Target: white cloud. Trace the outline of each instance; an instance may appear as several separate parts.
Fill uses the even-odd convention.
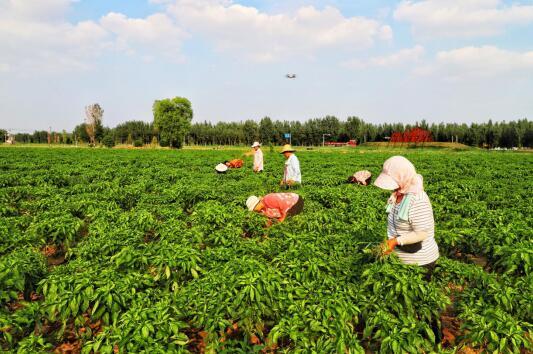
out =
[[[456,80],[478,78],[527,73],[533,76],[533,51],[525,52],[517,52],[505,50],[492,46],[473,47],[471,46],[462,48],[438,52],[433,64],[423,67],[417,70],[418,74],[431,75],[437,75],[449,80]]]
[[[218,50],[240,58],[245,58],[256,61],[275,61],[297,56],[313,57],[322,51],[350,53],[367,48],[379,41],[388,41],[392,39],[392,29],[376,20],[362,17],[346,17],[337,8],[329,7],[318,9],[312,6],[297,7],[292,13],[271,14],[259,11],[256,7],[239,5],[230,0],[149,0],[153,3],[165,5],[163,11],[144,18],[132,18],[120,13],[111,12],[96,20],[77,22],[68,21],[66,16],[75,0],[41,0],[34,2],[26,0],[0,0],[0,47],[2,51],[0,58],[0,72],[43,73],[85,70],[91,68],[99,57],[107,52],[124,53],[137,56],[145,60],[163,57],[175,61],[183,61],[182,43],[191,36],[201,36],[214,45]]]
[[[2,52],[0,59],[0,66],[3,72],[17,72],[23,75],[36,73],[55,72],[86,69],[91,61],[99,55],[109,43],[107,41],[108,33],[93,21],[84,21],[76,23],[69,23],[63,19],[71,4],[72,0],[42,0],[35,2],[23,0],[8,0],[0,2],[0,45]]]
[[[367,47],[380,40],[390,40],[393,32],[389,26],[380,24],[378,21],[361,17],[344,17],[337,8],[329,7],[319,10],[312,6],[299,7],[293,14],[269,14],[252,7],[236,4],[230,1],[204,0],[177,0],[168,6],[169,13],[173,15],[181,25],[195,33],[199,33],[214,43],[219,51],[228,51],[237,56],[244,56],[255,61],[273,61],[296,55],[313,55],[322,49],[344,49],[355,50]]]
[[[526,5],[514,4],[506,7],[500,0],[426,0],[422,1],[404,1],[398,5],[394,13],[394,18],[399,21],[411,23],[414,34],[420,37],[430,38],[434,36],[453,37],[464,37],[491,36],[502,32],[506,26],[515,25],[522,25],[533,23],[533,5]]]
[[[101,26],[116,36],[115,48],[119,50],[123,50],[131,54],[147,52],[149,53],[160,52],[171,59],[182,60],[181,45],[183,41],[188,35],[181,29],[165,14],[155,14],[143,19],[137,19],[131,18],[119,13],[109,13],[100,20]]]
[[[67,12],[73,0],[40,0],[36,1],[20,0],[2,0],[0,3],[0,14],[8,15],[13,19],[22,19],[40,21],[61,20],[66,12]]]
[[[381,67],[385,68],[398,66],[403,64],[416,63],[420,61],[425,52],[424,48],[419,45],[414,46],[416,47],[403,49],[389,55],[372,57],[366,60],[356,59],[349,61],[343,63],[343,66],[356,69],[362,69],[372,67]]]
[[[91,21],[80,22],[76,24],[72,24],[64,22],[54,23],[37,21],[4,19],[0,19],[0,46],[3,52],[0,58],[0,65],[10,71],[18,71],[22,73],[33,72],[56,72],[60,71],[86,69],[90,61],[99,55],[108,43],[106,41],[107,34],[99,25]]]
[[[106,51],[112,49],[130,54],[136,54],[145,59],[162,54],[174,60],[182,60],[181,45],[186,35],[166,14],[157,14],[140,19],[133,19],[119,13],[109,13],[98,21],[84,21],[70,24],[64,17],[72,4],[73,0],[41,0],[32,3],[26,0],[0,0],[0,45],[2,52],[0,59],[0,73],[13,72],[24,74],[65,72],[89,69],[97,58]]]

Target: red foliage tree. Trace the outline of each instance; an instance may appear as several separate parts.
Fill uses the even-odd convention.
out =
[[[418,127],[413,128],[402,133],[398,132],[394,132],[391,137],[390,141],[395,143],[397,142],[404,143],[414,143],[429,142],[433,141],[432,137],[431,132]]]

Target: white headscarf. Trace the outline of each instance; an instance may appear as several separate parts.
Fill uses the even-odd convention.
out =
[[[417,174],[414,165],[409,160],[402,156],[393,156],[385,161],[384,163],[382,172],[376,180],[374,184],[380,188],[398,190],[397,192],[401,194],[408,194],[406,193],[418,194],[424,190],[423,183],[423,177],[419,174]]]

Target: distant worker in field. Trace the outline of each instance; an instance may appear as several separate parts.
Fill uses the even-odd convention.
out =
[[[385,161],[382,172],[374,183],[377,187],[387,190],[394,190],[388,201],[386,211],[388,215],[388,226],[387,230],[388,240],[383,244],[384,254],[388,254],[394,251],[403,263],[423,266],[427,269],[426,280],[430,279],[434,269],[436,261],[439,257],[439,249],[434,237],[434,218],[430,200],[424,189],[422,176],[416,173],[414,165],[407,159],[401,156],[393,156]]]
[[[249,210],[263,214],[269,218],[269,226],[273,220],[277,220],[279,222],[283,222],[286,217],[297,215],[303,211],[304,203],[303,198],[297,194],[293,193],[270,193],[263,197],[251,196],[247,199],[246,204]]]
[[[370,172],[366,170],[362,170],[355,173],[352,176],[348,177],[347,183],[359,184],[360,185],[366,186],[370,184],[371,182],[372,176]]]
[[[251,146],[254,151],[253,170],[255,172],[262,172],[263,170],[263,153],[260,147],[260,143],[256,141],[257,142],[254,142],[252,146]]]
[[[225,161],[224,164],[229,168],[241,168],[243,165],[243,160],[239,159],[231,159],[233,160]]]
[[[301,176],[299,160],[294,153],[296,151],[288,144],[283,146],[281,153],[285,156],[286,161],[284,167],[284,175],[282,180],[279,184],[283,187],[289,187],[301,184]]]
[[[228,167],[223,163],[218,163],[220,164],[216,165],[215,169],[217,173],[226,173],[228,169]]]

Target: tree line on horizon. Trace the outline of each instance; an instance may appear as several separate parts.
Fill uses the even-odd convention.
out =
[[[414,124],[393,123],[375,124],[366,122],[357,117],[348,117],[346,121],[342,121],[333,116],[310,119],[304,122],[273,120],[266,116],[259,121],[249,120],[238,122],[198,122],[191,125],[187,132],[180,132],[184,137],[183,143],[187,145],[248,145],[255,141],[260,141],[265,145],[280,145],[288,142],[284,135],[290,133],[292,144],[298,146],[320,146],[324,138],[327,141],[346,142],[354,138],[359,143],[381,141],[386,141],[395,132],[402,132],[417,127],[430,131],[434,141],[445,142],[457,142],[472,146],[483,147],[528,147],[533,148],[533,122],[526,119],[507,122],[493,122],[464,124],[448,123],[430,124],[423,120]],[[156,143],[162,146],[168,146],[172,143],[174,147],[181,147],[180,141],[161,136],[161,132],[150,122],[132,120],[120,124],[113,128],[104,127],[101,122],[94,128],[95,141],[104,145],[126,144],[139,146]],[[51,132],[51,143],[64,144],[88,143],[92,140],[87,132],[86,123],[81,123],[71,132]],[[32,134],[26,133],[15,134],[16,141],[20,143],[48,143],[49,131],[36,131]],[[1,136],[5,137],[7,132],[0,129]]]
[[[478,147],[529,147],[533,147],[533,123],[526,118],[520,120],[507,122],[493,122],[464,124],[452,123],[429,123],[423,120],[414,124],[392,123],[375,124],[366,122],[361,118],[353,116],[343,121],[334,116],[309,119],[303,122],[274,120],[266,116],[259,121],[249,120],[237,122],[219,122],[214,124],[206,121],[192,124],[193,112],[190,101],[183,96],[153,101],[153,122],[137,120],[127,121],[113,128],[105,127],[102,122],[104,110],[98,103],[92,104],[85,107],[86,118],[84,122],[76,126],[72,132],[59,132],[37,131],[33,133],[17,133],[14,140],[21,143],[73,144],[84,143],[93,146],[100,144],[109,147],[119,144],[142,146],[149,144],[180,149],[184,145],[249,145],[255,141],[259,141],[264,145],[280,145],[289,142],[297,146],[319,146],[326,140],[334,142],[346,142],[356,140],[359,144],[369,142],[386,141],[392,137],[394,133],[403,133],[414,128],[420,128],[430,132],[433,140],[439,142],[455,142]],[[7,138],[8,131],[0,129],[0,136]]]

